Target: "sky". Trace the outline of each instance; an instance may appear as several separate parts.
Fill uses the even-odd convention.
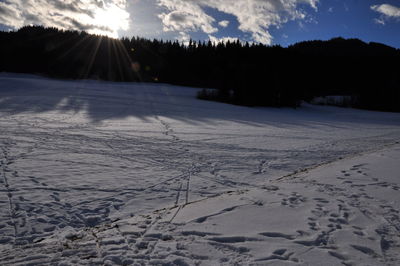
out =
[[[0,30],[14,30],[26,25],[41,25],[66,29],[84,30],[90,33],[101,34],[113,37],[128,37],[137,36],[149,38],[176,40],[187,43],[190,39],[203,41],[209,39],[215,42],[236,40],[260,43],[268,45],[279,45],[286,46],[303,40],[327,40],[335,37],[358,38],[368,42],[380,42],[400,49],[400,0],[0,0]]]

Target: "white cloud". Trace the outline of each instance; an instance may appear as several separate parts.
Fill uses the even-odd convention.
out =
[[[218,24],[219,26],[224,27],[224,28],[228,26],[230,22],[226,20],[222,20],[224,21],[220,21]]]
[[[385,21],[381,18],[375,18],[374,21],[376,24],[385,25]]]
[[[129,27],[129,14],[126,10],[126,0],[6,0],[0,3],[0,23],[16,29],[26,25],[34,24],[65,29],[69,29],[84,30],[90,33],[101,34],[117,37],[119,30],[127,30]]]
[[[213,24],[216,20],[205,12],[204,7],[209,7],[236,17],[239,23],[239,30],[250,33],[254,41],[266,44],[271,44],[273,38],[268,30],[273,26],[278,27],[291,20],[302,20],[306,18],[306,12],[298,8],[302,3],[310,6],[316,10],[317,6],[318,0],[237,0],[233,1],[229,0],[157,0],[160,7],[164,8],[164,12],[159,16],[163,23],[165,31],[173,31],[184,32],[201,30],[209,34],[217,31]]]
[[[232,43],[232,42],[236,42],[238,39],[239,38],[230,37],[226,37],[218,38],[214,36],[210,35],[209,36],[208,35],[209,39],[212,43],[227,43],[228,41]]]
[[[145,0],[140,0],[143,5],[153,6],[149,12],[148,18],[155,14],[160,20],[164,36],[178,37],[181,41],[186,41],[186,37],[194,32],[204,33],[208,35],[215,35],[219,28],[229,26],[230,22],[226,20],[221,21],[218,17],[207,13],[208,7],[234,16],[238,23],[238,30],[250,35],[252,41],[271,44],[273,39],[270,33],[272,27],[280,27],[289,21],[296,20],[308,23],[310,18],[302,6],[313,7],[316,11],[319,0]],[[137,27],[129,27],[133,23],[127,10],[129,8],[132,12],[139,0],[12,0],[0,0],[0,23],[13,28],[18,28],[24,25],[35,24],[66,29],[73,29],[84,30],[90,33],[103,34],[116,37],[119,32],[134,32]],[[139,20],[134,20],[136,25]]]
[[[164,27],[163,30],[166,31],[176,31],[181,32],[192,31],[196,31],[200,30],[206,33],[213,33],[217,31],[217,28],[213,27],[212,25],[215,20],[214,18],[208,15],[202,10],[200,6],[190,1],[176,0],[178,1],[170,0],[159,0],[159,5],[164,7],[169,11],[166,13],[164,12],[158,15],[162,22]]]
[[[377,12],[381,14],[380,18],[378,18],[374,19],[375,23],[383,25],[385,25],[386,21],[389,19],[400,19],[400,8],[392,5],[386,4],[383,4],[379,5],[372,5],[371,8],[372,10]]]
[[[178,37],[176,37],[177,40],[187,46],[188,44],[189,46],[190,40],[191,39],[189,34],[184,32],[180,32]]]

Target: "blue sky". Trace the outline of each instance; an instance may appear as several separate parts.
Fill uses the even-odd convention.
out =
[[[371,6],[386,3],[390,3],[394,6],[400,6],[400,0],[390,1],[346,0],[348,1],[338,0],[330,1],[320,1],[317,12],[310,12],[313,16],[315,21],[308,23],[301,23],[298,21],[289,22],[279,29],[273,29],[272,32],[275,37],[274,41],[283,45],[289,44],[304,40],[322,39],[324,40],[339,36],[347,38],[358,38],[370,42],[370,41],[381,42],[395,47],[400,48],[400,18],[388,17],[378,12],[371,9]],[[384,25],[376,20],[383,20]]]
[[[400,48],[400,0],[0,0],[0,30],[17,29],[25,25],[42,25],[70,29],[85,30],[91,33],[104,34],[114,37],[131,36],[138,36],[161,39],[176,39],[185,43],[190,39],[220,41],[238,38],[243,41],[260,42],[267,44],[279,44],[285,46],[304,40],[327,39],[339,36],[350,38],[358,38],[368,42],[374,41]]]

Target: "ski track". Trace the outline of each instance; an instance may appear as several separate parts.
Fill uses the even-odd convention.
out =
[[[387,115],[388,124],[382,124],[380,116],[371,122],[358,117],[346,119],[338,107],[331,112],[338,112],[338,125],[319,117],[317,122],[300,125],[289,115],[283,115],[282,122],[268,119],[277,112],[203,102],[194,99],[195,90],[165,85],[140,85],[87,82],[75,82],[0,76],[0,100],[4,98],[0,112],[0,167],[1,175],[0,208],[4,210],[0,216],[0,260],[9,265],[65,262],[67,257],[73,257],[72,264],[141,264],[170,262],[183,266],[185,261],[210,262],[212,256],[198,255],[178,243],[186,242],[195,247],[207,247],[228,258],[218,264],[263,263],[269,261],[300,261],[296,257],[326,246],[330,256],[341,261],[345,265],[355,264],[347,255],[329,246],[333,236],[348,225],[352,213],[357,211],[369,219],[376,219],[368,208],[369,201],[379,202],[385,222],[376,231],[374,237],[380,237],[381,247],[377,251],[356,242],[350,247],[363,255],[389,262],[396,259],[395,248],[400,227],[397,207],[362,193],[365,186],[399,190],[398,184],[371,178],[368,184],[346,180],[346,174],[364,176],[363,165],[344,170],[340,178],[344,180],[339,187],[305,179],[300,181],[318,194],[325,194],[337,199],[335,204],[317,196],[311,199],[305,195],[269,186],[263,189],[276,197],[272,204],[296,208],[310,201],[316,205],[308,219],[308,230],[291,236],[281,232],[260,232],[251,236],[222,236],[216,233],[187,230],[175,219],[197,203],[225,195],[242,195],[246,190],[258,189],[274,178],[286,176],[278,182],[293,182],[293,177],[316,166],[391,145],[399,141],[400,119],[397,115]],[[269,238],[286,241],[293,245],[307,247],[300,252],[278,249],[253,261],[247,247],[243,243],[256,243]],[[189,223],[200,224],[237,211],[245,206],[258,206],[264,202],[250,200],[197,218]],[[366,228],[353,228],[355,236],[364,236],[369,233]],[[17,92],[4,89],[10,84],[18,88]],[[266,118],[251,120],[265,111]],[[40,252],[41,247],[46,247],[46,253]],[[32,93],[25,86],[30,83]],[[283,113],[297,111],[284,109]],[[205,111],[209,117],[201,117]]]

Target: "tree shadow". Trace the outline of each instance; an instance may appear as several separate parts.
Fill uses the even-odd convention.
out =
[[[374,127],[379,126],[400,126],[400,114],[368,111],[336,107],[305,105],[298,109],[290,108],[252,108],[212,102],[196,99],[196,94],[199,89],[160,84],[142,83],[122,83],[87,80],[78,81],[49,79],[33,75],[2,73],[0,77],[0,110],[2,116],[29,113],[42,113],[56,111],[63,113],[75,113],[84,112],[91,123],[99,123],[106,120],[115,119],[123,119],[129,117],[135,117],[145,122],[156,116],[182,121],[193,125],[206,123],[210,126],[218,127],[222,121],[229,121],[253,127],[260,127],[271,126],[281,128],[292,128],[296,126],[312,128],[327,127],[335,129],[354,127],[361,123]]]

